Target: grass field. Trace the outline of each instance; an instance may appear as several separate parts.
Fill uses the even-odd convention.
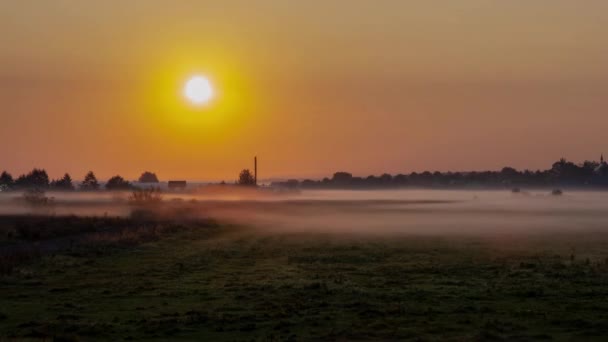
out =
[[[198,226],[181,226],[141,240],[101,239],[92,244],[54,251],[20,263],[0,277],[0,335],[8,338],[82,340],[182,339],[199,340],[348,340],[373,339],[462,340],[514,339],[605,340],[608,330],[608,234],[601,233],[479,237],[473,236],[380,236],[265,232],[248,228],[202,224]]]

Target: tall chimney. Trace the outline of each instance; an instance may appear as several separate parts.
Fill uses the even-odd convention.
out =
[[[255,156],[254,159],[254,178],[255,184],[257,187],[257,156]]]

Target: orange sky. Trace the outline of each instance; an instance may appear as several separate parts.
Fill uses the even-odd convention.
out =
[[[605,134],[608,122],[608,2],[602,0],[572,1],[549,0],[521,1],[279,1],[187,1],[152,0],[110,1],[49,0],[0,2],[0,168],[18,174],[35,167],[45,167],[53,178],[67,171],[79,180],[90,168],[102,179],[117,174],[133,179],[145,170],[155,171],[162,179],[233,180],[257,153],[262,177],[321,177],[342,169],[361,175],[432,170],[498,169],[508,164],[518,168],[545,168],[561,156],[574,160],[597,159],[600,152],[608,152]],[[184,101],[180,93],[184,81],[195,72],[209,75],[219,95],[208,107],[197,110]]]

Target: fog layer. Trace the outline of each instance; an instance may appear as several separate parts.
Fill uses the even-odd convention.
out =
[[[513,194],[507,191],[472,191],[395,190],[391,191],[307,191],[299,193],[281,194],[259,192],[221,194],[217,193],[192,195],[164,194],[162,206],[174,208],[186,207],[188,215],[216,218],[221,222],[242,225],[258,230],[282,232],[322,232],[344,234],[529,234],[548,232],[600,232],[608,229],[608,192],[569,192],[561,196],[553,196],[545,192]],[[54,197],[52,215],[75,215],[94,216],[98,215],[129,216],[133,208],[128,201],[126,193],[55,193],[47,195]],[[0,195],[0,214],[37,214],[36,209],[27,205],[17,193]],[[182,215],[186,211],[177,211],[176,217]]]

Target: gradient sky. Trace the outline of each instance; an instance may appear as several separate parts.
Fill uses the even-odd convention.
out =
[[[0,167],[18,175],[34,167],[45,167],[53,178],[69,172],[78,180],[90,169],[102,179],[117,174],[133,179],[146,169],[157,173],[161,179],[234,180],[242,168],[251,166],[253,155],[259,155],[261,177],[321,177],[343,169],[358,175],[434,170],[498,169],[506,165],[529,169],[545,168],[562,156],[575,161],[598,159],[601,152],[608,152],[608,0],[567,1],[555,0],[509,1],[469,0],[455,1],[364,1],[285,1],[54,0],[50,1],[0,1]],[[180,97],[181,87],[189,76],[200,72],[209,76],[219,95],[207,108],[195,109]]]

